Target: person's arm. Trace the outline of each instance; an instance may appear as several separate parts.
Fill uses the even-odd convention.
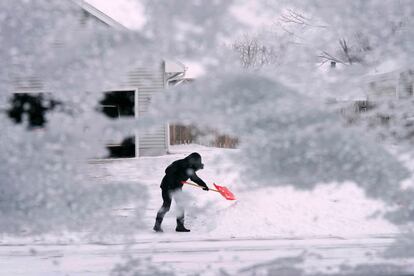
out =
[[[165,174],[170,175],[176,173],[176,172],[178,169],[178,165],[177,161],[174,161],[173,163],[168,166],[165,170]]]
[[[200,179],[194,171],[193,173],[190,177],[191,180],[200,186],[202,186],[204,191],[205,190],[208,191],[209,189],[206,183],[201,179],[201,177]]]

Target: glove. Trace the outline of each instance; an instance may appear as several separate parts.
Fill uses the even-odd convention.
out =
[[[203,187],[203,190],[208,191],[209,191],[209,188],[207,187]]]

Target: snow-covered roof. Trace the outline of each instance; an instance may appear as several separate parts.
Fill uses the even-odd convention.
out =
[[[382,63],[381,63],[372,70],[365,75],[364,78],[365,82],[368,82],[384,80],[389,80],[396,79],[400,73],[406,72],[412,70],[412,66],[406,66],[405,61],[393,60],[388,60]]]
[[[83,0],[69,0],[81,7],[82,9],[96,18],[100,21],[111,27],[119,29],[127,29],[127,28],[112,18],[95,7],[88,3]]]
[[[380,64],[374,68],[367,74],[368,76],[385,74],[388,73],[396,71],[400,69],[401,69],[399,63],[394,60],[389,60]]]
[[[186,67],[183,63],[179,62],[181,61],[165,59],[165,72],[168,73],[185,73],[186,71]]]

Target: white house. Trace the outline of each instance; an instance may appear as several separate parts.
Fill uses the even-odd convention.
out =
[[[370,107],[370,103],[373,103],[385,100],[395,100],[402,99],[414,96],[414,69],[400,67],[397,63],[390,61],[381,64],[365,75],[358,80],[358,84],[361,84],[359,88],[354,90],[354,95],[347,95],[344,97],[338,97],[330,101],[337,102],[349,103],[349,105],[341,110],[342,113],[348,114],[352,114],[367,111]],[[326,70],[336,70],[335,62],[333,62],[334,66]]]
[[[186,69],[184,65],[178,62],[164,61],[160,59],[160,63],[150,67],[140,68],[135,68],[128,73],[125,81],[107,91],[102,92],[106,94],[101,104],[104,113],[112,117],[129,116],[133,116],[138,117],[147,112],[151,99],[155,93],[162,93],[169,84],[175,84],[180,82],[184,77]],[[135,137],[129,137],[122,141],[109,141],[107,146],[112,156],[125,157],[155,155],[159,155],[166,154],[169,149],[169,125],[160,125],[155,127],[149,132],[135,133]],[[88,3],[81,0],[67,0],[79,10],[79,21],[73,23],[78,27],[90,23],[98,24],[106,26],[110,28],[125,29],[125,27],[117,22]],[[25,80],[21,83],[16,80],[16,93],[43,93],[42,88],[42,80],[38,79],[34,78]]]
[[[399,67],[395,68],[392,63],[387,62],[378,67],[377,69],[366,76],[364,78],[365,89],[367,94],[368,99],[373,101],[383,99],[400,99],[414,96],[414,70],[410,68],[403,68]]]

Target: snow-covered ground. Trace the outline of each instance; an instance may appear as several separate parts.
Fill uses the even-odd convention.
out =
[[[132,229],[133,235],[108,238],[93,237],[81,238],[74,232],[61,237],[24,238],[2,237],[0,249],[0,275],[108,275],[112,269],[113,275],[156,275],[164,271],[184,275],[190,274],[215,275],[222,273],[249,275],[262,270],[285,269],[286,263],[291,269],[304,268],[309,272],[321,270],[332,273],[341,265],[355,265],[365,263],[387,263],[410,264],[409,260],[384,260],[379,255],[393,240],[398,231],[396,227],[381,218],[383,203],[367,199],[359,188],[351,183],[340,185],[335,183],[320,185],[311,192],[294,190],[290,187],[258,188],[250,190],[239,174],[238,168],[233,166],[232,158],[237,158],[238,150],[209,148],[195,145],[173,146],[171,154],[166,156],[110,161],[97,161],[90,164],[88,172],[103,185],[119,181],[136,183],[147,187],[148,197],[141,228]],[[175,224],[174,203],[163,224],[164,234],[152,233],[155,215],[162,202],[159,185],[166,166],[173,161],[184,157],[194,150],[202,155],[205,168],[197,174],[210,185],[214,182],[228,187],[237,197],[238,201],[227,201],[218,194],[188,186],[184,186],[184,196],[187,200],[186,215],[186,225],[191,229],[191,233],[174,233]],[[125,227],[130,227],[131,221],[136,220],[136,204],[126,204],[112,213],[124,219]]]

